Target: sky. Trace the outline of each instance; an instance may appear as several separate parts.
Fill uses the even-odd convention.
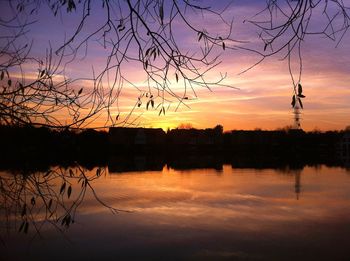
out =
[[[146,101],[142,100],[142,105],[134,110],[129,120],[138,127],[174,128],[182,124],[190,124],[196,128],[209,128],[220,124],[224,126],[224,130],[243,129],[264,129],[271,130],[293,125],[293,110],[290,103],[293,92],[293,83],[289,73],[287,60],[281,60],[281,54],[267,59],[257,66],[244,73],[241,73],[259,60],[259,56],[250,51],[215,48],[212,53],[220,55],[220,64],[205,75],[207,80],[216,80],[222,73],[227,75],[223,83],[232,87],[216,86],[210,89],[197,87],[195,94],[189,92],[185,107],[174,100],[166,104],[166,113],[159,115],[159,108],[146,110]],[[303,68],[301,82],[306,97],[303,101],[304,105],[301,116],[301,126],[305,131],[320,130],[340,130],[350,125],[350,36],[346,33],[339,45],[335,42],[318,35],[307,36],[302,44]],[[32,54],[43,57],[45,49],[50,45],[56,50],[78,25],[78,14],[64,14],[55,18],[47,7],[43,6],[36,15],[37,22],[27,34],[26,41],[33,39]],[[265,1],[249,0],[250,1],[235,0],[225,9],[224,17],[229,20],[233,19],[232,37],[247,42],[239,45],[256,49],[262,51],[263,46],[257,37],[259,32],[257,28],[248,23],[244,22],[262,9]],[[87,58],[80,52],[77,59],[66,67],[66,74],[71,77],[91,78],[92,70],[97,72],[105,65],[107,51],[93,39],[89,45]],[[112,117],[119,115],[121,121],[125,120],[134,106],[140,93],[130,84],[124,84],[118,103],[111,107]],[[227,32],[227,26],[220,24],[214,15],[191,16],[191,22],[198,28],[202,27],[211,32],[221,34]],[[192,52],[199,52],[197,35],[190,32],[180,24],[173,30],[178,43]],[[143,71],[139,65],[129,62],[123,64],[122,73],[132,84],[142,88],[146,85]],[[104,12],[95,7],[94,20],[88,20],[81,35],[93,30],[97,24],[104,21]],[[316,11],[309,26],[315,31],[324,24],[324,18]],[[201,4],[210,6],[215,10],[223,10],[229,1],[205,1]],[[184,90],[182,85],[170,77],[171,88],[180,93]],[[91,123],[92,127],[104,124],[103,116]],[[90,83],[81,81],[76,84],[84,87]],[[154,103],[159,105],[160,99],[156,98]],[[350,1],[346,0],[345,5],[350,6]],[[27,69],[30,76],[30,65]],[[105,85],[109,85],[105,77]],[[234,47],[228,43],[227,47]]]

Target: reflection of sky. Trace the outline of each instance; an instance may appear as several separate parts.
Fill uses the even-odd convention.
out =
[[[143,172],[111,173],[98,179],[92,184],[100,199],[116,208],[133,211],[129,213],[121,212],[115,216],[102,206],[89,194],[83,204],[78,210],[76,221],[65,234],[71,241],[67,242],[53,232],[47,231],[43,234],[45,241],[37,240],[31,243],[30,253],[34,256],[51,257],[55,252],[55,258],[59,259],[69,251],[72,257],[131,257],[197,258],[225,256],[230,257],[281,258],[287,254],[287,259],[300,258],[344,258],[349,245],[347,239],[350,227],[348,216],[350,212],[350,177],[344,169],[323,167],[319,169],[307,167],[297,173],[273,170],[233,169],[229,166],[224,166],[223,171],[208,170],[198,170],[178,171],[164,168],[161,172]],[[301,192],[298,201],[295,194],[295,173],[301,176]],[[58,247],[62,249],[58,253],[52,250]]]
[[[218,66],[216,70],[208,74],[207,79],[214,79],[220,72],[227,72],[228,76],[224,83],[240,88],[238,90],[221,87],[214,88],[212,93],[205,89],[197,89],[198,100],[190,93],[188,104],[192,109],[181,106],[175,113],[178,103],[172,103],[166,116],[159,116],[157,111],[144,111],[144,107],[136,110],[135,116],[144,113],[138,121],[142,126],[153,127],[174,127],[182,123],[190,123],[196,127],[212,127],[218,124],[224,125],[225,129],[252,129],[258,127],[266,129],[272,129],[292,124],[292,111],[290,107],[291,93],[291,81],[285,61],[279,61],[277,57],[270,59],[243,75],[238,75],[241,71],[254,63],[258,58],[250,52],[234,51],[227,50],[222,57],[223,63]],[[322,129],[341,129],[350,124],[349,119],[350,108],[349,71],[350,58],[348,54],[350,50],[349,35],[345,36],[339,47],[335,48],[335,43],[319,37],[309,37],[303,44],[303,53],[304,57],[302,83],[307,97],[304,102],[305,108],[302,117],[302,125],[305,130]],[[38,26],[31,29],[31,33],[34,39],[33,53],[41,55],[50,40],[53,47],[57,48],[65,37],[71,34],[76,25],[76,18],[72,15],[53,18],[46,7],[38,15],[39,21]],[[252,46],[259,48],[256,41],[257,31],[247,23],[242,23],[243,19],[251,16],[262,7],[262,1],[234,1],[224,16],[228,18],[234,17],[233,37],[238,39],[249,40]],[[79,61],[67,67],[66,71],[69,75],[86,77],[91,76],[92,66],[97,71],[102,68],[105,60],[106,51],[94,42],[89,45],[89,56],[83,62]],[[129,112],[136,100],[137,94],[131,86],[126,85],[120,101],[121,119]],[[140,67],[130,63],[125,63],[123,69],[123,75],[138,86],[145,86],[144,77]],[[208,31],[221,32],[225,29],[217,25],[214,17],[208,16],[203,18],[193,19],[194,24],[208,29]],[[192,35],[183,31],[182,27],[178,26],[176,33],[181,46],[198,46],[196,35]],[[87,24],[88,29],[94,29],[97,23],[89,20]],[[226,6],[222,1],[214,1],[218,8],[222,8]],[[101,23],[104,16],[94,8]],[[173,83],[173,88],[178,89],[181,94],[181,87]],[[322,20],[310,24],[316,28],[318,22],[322,24]],[[111,114],[118,114],[115,106]],[[208,5],[213,6],[213,2],[209,1]]]

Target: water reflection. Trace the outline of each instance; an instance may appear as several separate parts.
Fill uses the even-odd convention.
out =
[[[69,240],[57,236],[55,229],[47,227],[42,235],[45,240],[31,241],[30,247],[24,243],[28,241],[28,236],[16,233],[6,236],[5,259],[21,259],[25,257],[37,260],[56,260],[70,258],[95,260],[108,259],[215,259],[312,260],[319,259],[328,260],[345,259],[350,245],[347,239],[350,231],[350,177],[345,169],[322,166],[315,167],[267,169],[243,168],[235,168],[230,165],[221,165],[221,168],[209,168],[209,164],[204,164],[198,169],[175,168],[176,163],[168,164],[161,169],[143,170],[148,161],[140,160],[138,167],[126,167],[124,172],[116,165],[97,177],[95,169],[91,171],[85,170],[92,179],[89,183],[95,191],[85,190],[84,199],[75,210],[75,224],[63,233]],[[54,187],[59,202],[63,198],[67,201],[67,192],[60,194],[62,180],[57,180]],[[96,195],[106,206],[113,206],[130,211],[112,215],[109,210],[96,199]],[[73,183],[68,170],[64,176],[70,184],[80,185],[78,175]],[[72,197],[76,198],[80,191],[73,187]],[[30,193],[26,192],[26,202],[30,202]],[[150,166],[160,166],[154,162]]]
[[[2,172],[0,176],[0,189],[1,193],[0,204],[1,221],[3,225],[1,229],[3,233],[5,230],[9,233],[17,230],[19,233],[30,234],[41,237],[41,232],[47,225],[51,225],[61,231],[70,227],[75,221],[75,216],[80,205],[84,202],[87,191],[91,191],[94,196],[95,200],[108,209],[113,213],[117,212],[117,209],[107,205],[98,197],[93,186],[94,180],[105,174],[106,172],[105,168],[96,168],[90,171],[80,166],[66,168],[60,167],[53,167],[44,172],[34,171],[35,172],[20,171]]]

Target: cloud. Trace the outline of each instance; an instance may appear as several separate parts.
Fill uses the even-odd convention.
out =
[[[188,122],[199,128],[213,127],[217,124],[223,124],[226,130],[231,128],[250,129],[257,127],[272,129],[291,124],[293,120],[290,102],[293,91],[292,81],[288,70],[287,61],[280,61],[278,57],[272,57],[245,73],[239,74],[245,69],[257,62],[259,58],[255,53],[241,50],[223,50],[219,47],[213,51],[213,55],[221,54],[222,63],[206,74],[205,79],[209,81],[214,81],[220,78],[220,73],[228,73],[223,83],[240,89],[227,88],[216,86],[211,90],[196,87],[196,93],[187,92],[189,98],[186,102],[190,109],[183,105],[175,112],[178,102],[174,99],[164,104],[167,109],[165,116],[158,116],[159,109],[146,111],[145,106],[147,100],[142,100],[142,106],[136,110],[135,117],[142,126],[164,127],[172,127]],[[318,36],[308,36],[302,44],[303,68],[301,81],[306,96],[302,118],[302,127],[307,130],[311,130],[317,127],[323,129],[341,129],[350,124],[347,119],[350,114],[350,88],[349,84],[350,58],[348,54],[350,50],[350,37],[347,33],[338,48],[334,48],[336,43]],[[76,17],[67,15],[67,20],[61,21],[57,18],[53,19],[51,14],[46,8],[38,15],[40,24],[32,28],[30,34],[35,40],[32,50],[33,54],[43,55],[50,40],[56,49],[64,38],[65,33],[71,33],[74,27],[66,25],[76,24]],[[232,38],[240,40],[247,40],[250,47],[261,48],[256,29],[250,23],[243,23],[244,20],[251,17],[264,7],[265,1],[251,1],[235,0],[226,10],[223,17],[229,20],[233,19]],[[111,108],[112,115],[122,114],[127,115],[132,109],[140,93],[134,86],[143,91],[148,91],[145,74],[141,65],[131,62],[123,64],[122,73],[132,84],[126,83],[120,94],[118,104],[114,104]],[[100,72],[106,64],[106,56],[109,52],[96,42],[92,42],[89,48],[88,56],[83,60],[78,59],[64,68],[69,77],[91,77],[93,67],[96,73]],[[173,32],[181,47],[191,52],[198,51],[198,37],[195,32],[190,32],[178,20]],[[227,32],[228,27],[219,22],[215,14],[191,19],[197,28],[204,28],[215,35]],[[181,97],[184,92],[184,87],[179,83],[175,83],[175,79],[171,79],[171,88]],[[208,1],[203,4],[211,5],[220,10],[226,7],[226,1]],[[111,71],[109,81],[110,85],[115,78],[115,71]],[[35,77],[35,71],[29,70],[28,77]],[[86,31],[95,27],[90,20]],[[103,80],[103,86],[108,86],[108,80],[106,76]],[[315,13],[315,21],[322,19],[320,15]],[[161,98],[156,98],[156,105],[162,103]],[[298,76],[298,66],[295,67],[295,76]],[[103,16],[98,16],[99,23],[103,20]],[[83,85],[89,85],[89,82],[82,82]],[[312,28],[318,25],[314,22]],[[80,59],[83,53],[79,53]],[[156,93],[156,89],[151,89]]]

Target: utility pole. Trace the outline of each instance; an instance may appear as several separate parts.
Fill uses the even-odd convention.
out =
[[[299,130],[300,128],[301,130],[301,114],[300,107],[297,105],[295,105],[293,109],[295,110],[293,112],[294,116],[294,120],[293,129]]]

